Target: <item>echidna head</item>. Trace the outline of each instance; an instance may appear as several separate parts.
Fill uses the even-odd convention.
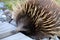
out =
[[[34,25],[31,18],[26,14],[23,14],[19,16],[19,18],[18,16],[16,20],[17,26],[17,31],[21,32],[27,35],[29,35],[33,33],[34,29]]]

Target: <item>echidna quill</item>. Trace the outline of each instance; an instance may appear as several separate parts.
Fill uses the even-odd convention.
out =
[[[15,10],[15,14],[16,12],[15,17],[15,18],[17,26],[17,30],[33,38],[36,38],[36,40],[42,38],[53,36],[55,35],[60,36],[60,6],[57,5],[54,0],[24,0],[24,2],[22,3],[18,3],[17,7],[18,11]]]

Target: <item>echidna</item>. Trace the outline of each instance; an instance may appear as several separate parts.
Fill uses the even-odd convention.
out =
[[[26,2],[19,4],[21,5],[16,7],[18,7],[18,10],[15,15],[16,19],[15,17],[16,20],[17,28],[18,31],[22,32],[27,35],[31,37],[36,37],[34,38],[38,39],[46,37],[49,37],[55,35],[60,36],[60,6],[57,5],[54,1],[55,0],[23,0]]]

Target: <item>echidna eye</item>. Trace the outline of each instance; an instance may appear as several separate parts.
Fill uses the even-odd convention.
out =
[[[27,26],[23,26],[23,28],[28,29],[30,27],[26,25]]]

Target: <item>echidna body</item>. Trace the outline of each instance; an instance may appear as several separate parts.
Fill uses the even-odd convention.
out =
[[[26,35],[33,37],[35,37],[37,39],[41,38],[48,37],[55,35],[60,36],[60,32],[59,34],[60,30],[60,7],[54,2],[52,1],[54,0],[26,0],[28,1],[24,0],[27,2],[23,4],[25,5],[21,5],[21,9],[19,10],[18,11],[16,15],[16,21],[18,28],[17,27],[18,31],[24,32]]]

